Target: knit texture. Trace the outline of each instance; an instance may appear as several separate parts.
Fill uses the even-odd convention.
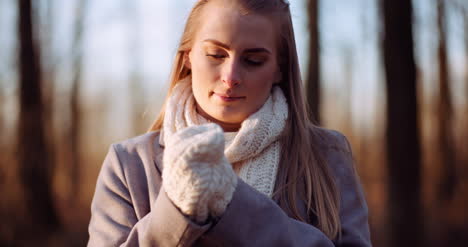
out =
[[[274,186],[280,158],[281,146],[278,140],[285,126],[288,115],[288,108],[286,100],[282,91],[279,87],[274,87],[270,96],[261,108],[243,121],[240,128],[234,138],[231,135],[224,148],[224,153],[228,161],[233,164],[240,178],[255,189],[271,198],[273,193]],[[190,126],[206,124],[208,121],[197,113],[195,100],[192,93],[191,82],[191,78],[189,76],[176,84],[166,106],[165,117],[163,126],[161,143],[163,143],[179,131]]]
[[[196,221],[201,223],[205,221],[210,214],[216,217],[222,214],[230,201],[237,185],[237,177],[233,171],[231,166],[223,154],[224,146],[224,137],[222,129],[217,124],[205,124],[186,128],[176,133],[167,139],[166,148],[163,158],[164,170],[162,175],[163,179],[163,185],[169,198],[174,202],[183,213],[191,217]]]

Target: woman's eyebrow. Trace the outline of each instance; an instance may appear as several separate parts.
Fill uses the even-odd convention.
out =
[[[213,44],[217,46],[219,46],[228,50],[230,50],[230,47],[228,45],[216,40],[212,39],[206,39],[202,42],[208,42]]]
[[[223,43],[217,40],[211,39],[206,39],[202,41],[205,42],[211,43],[217,46],[219,46],[225,49],[230,50],[230,49],[229,45]],[[245,52],[250,53],[256,53],[265,52],[271,54],[271,53],[268,49],[264,48],[248,48],[250,49],[246,49]]]

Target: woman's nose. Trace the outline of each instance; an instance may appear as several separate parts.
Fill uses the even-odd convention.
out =
[[[233,63],[226,64],[225,69],[224,67],[222,78],[222,82],[228,86],[229,88],[238,86],[241,82],[240,68],[236,62],[231,62]]]

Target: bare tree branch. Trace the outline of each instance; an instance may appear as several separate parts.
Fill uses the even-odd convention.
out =
[[[320,116],[321,88],[320,83],[320,47],[319,42],[320,38],[319,25],[319,0],[308,0],[307,3],[308,16],[309,34],[309,60],[307,73],[308,73],[306,84],[306,95],[309,109],[311,114],[310,119],[318,124],[321,121]]]

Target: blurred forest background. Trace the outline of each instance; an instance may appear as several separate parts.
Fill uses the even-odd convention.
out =
[[[34,0],[0,0],[0,195],[0,246],[82,246],[86,244],[91,202],[98,172],[110,144],[144,133],[157,114],[166,93],[169,70],[186,17],[194,0],[163,1],[159,0]],[[290,0],[302,71],[314,117],[322,126],[343,132],[351,142],[359,174],[364,187],[370,212],[371,235],[374,246],[462,246],[468,241],[468,0]]]

